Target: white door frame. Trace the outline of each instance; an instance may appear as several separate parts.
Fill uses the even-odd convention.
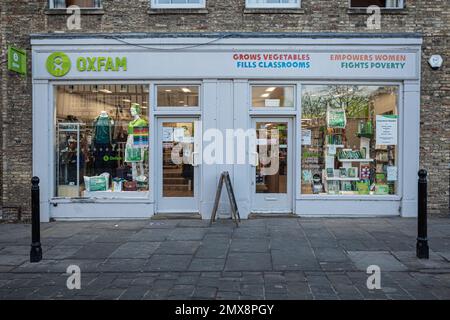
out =
[[[294,212],[293,200],[294,196],[293,177],[295,177],[294,158],[296,148],[295,147],[294,135],[295,129],[295,117],[251,117],[251,128],[255,130],[257,122],[274,122],[287,123],[288,129],[288,140],[287,163],[287,193],[256,193],[256,167],[250,164],[251,212],[254,213],[290,213]],[[255,146],[250,146],[250,152],[255,152],[256,148],[256,144]],[[250,159],[252,158],[250,154]]]
[[[156,200],[156,213],[199,213],[201,188],[201,162],[196,155],[201,154],[202,134],[202,127],[198,117],[189,116],[181,117],[168,117],[161,116],[156,118],[156,150],[155,154],[156,158],[156,166],[155,171],[156,181],[155,188],[156,192],[155,196]],[[194,122],[194,156],[195,160],[194,171],[194,182],[193,186],[194,190],[194,197],[163,197],[163,190],[162,145],[163,147],[162,134],[162,124],[167,122]]]

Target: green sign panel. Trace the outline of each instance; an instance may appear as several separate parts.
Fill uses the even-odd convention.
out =
[[[26,74],[27,68],[27,61],[26,52],[27,51],[8,46],[8,70],[19,73],[20,74]]]
[[[71,61],[70,59],[65,53],[61,52],[55,52],[50,55],[47,59],[46,66],[48,72],[52,75],[56,77],[61,77],[65,75],[70,71],[71,67]]]

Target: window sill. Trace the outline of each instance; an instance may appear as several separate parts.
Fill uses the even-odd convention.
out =
[[[399,9],[393,8],[380,8],[381,10],[381,14],[403,15],[405,15],[407,14],[405,8],[397,8]],[[366,15],[371,13],[367,13],[367,9],[365,8],[348,8],[347,11],[348,14],[355,15]]]
[[[105,13],[103,9],[101,8],[82,8],[81,7],[80,12],[82,15],[102,15]],[[74,13],[69,13],[68,14],[67,9],[62,8],[60,9],[46,9],[45,12],[46,15],[71,15]]]
[[[360,201],[400,201],[401,197],[397,195],[327,195],[318,195],[306,194],[302,194],[297,197],[297,200],[312,200],[316,201],[325,200],[347,201],[351,200]]]
[[[207,14],[208,10],[205,8],[177,8],[169,9],[171,8],[159,8],[161,9],[155,8],[153,8],[148,10],[148,14],[152,15],[165,14]]]
[[[244,10],[244,14],[304,14],[305,10],[301,8],[245,8]]]

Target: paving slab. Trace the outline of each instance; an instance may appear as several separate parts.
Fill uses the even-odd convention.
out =
[[[417,258],[415,251],[409,250],[411,251],[393,251],[392,253],[397,259],[411,270],[431,269],[448,268],[450,267],[450,263],[444,259],[441,255],[431,251],[429,254],[429,259],[421,259]]]
[[[371,265],[376,265],[380,267],[381,271],[406,271],[409,269],[397,259],[390,252],[384,251],[349,251],[348,253],[349,257],[358,269],[364,271]]]
[[[202,240],[206,233],[206,229],[204,228],[181,228],[179,229],[173,230],[168,237],[168,240],[180,240],[185,241],[192,240],[190,241],[198,240]]]
[[[189,271],[222,271],[224,268],[225,263],[225,259],[221,259],[199,258],[194,258],[191,263],[189,267]]]
[[[83,246],[70,257],[72,259],[105,259],[109,257],[120,245],[119,243],[90,243]]]
[[[149,261],[144,268],[144,271],[187,271],[189,266],[192,259],[192,255],[162,255],[156,254],[151,257]]]
[[[27,261],[29,261],[30,257],[28,253],[28,255],[17,255],[5,254],[1,254],[0,257],[0,265],[3,266],[17,266]]]
[[[161,242],[167,239],[169,235],[173,230],[172,231],[172,228],[157,229],[151,228],[149,229],[144,229],[139,231],[132,235],[129,239],[129,241],[146,242]]]
[[[176,255],[180,254],[185,255],[189,254],[192,255],[196,252],[199,247],[201,243],[200,241],[166,241],[161,243],[158,247],[155,252],[155,254],[162,255]]]
[[[161,243],[159,242],[128,242],[123,244],[114,251],[110,256],[110,258],[114,258],[135,259],[139,258],[143,259],[147,259],[157,250]]]
[[[226,258],[229,249],[229,245],[224,243],[210,243],[206,244],[203,242],[204,243],[200,246],[199,246],[197,252],[196,250],[195,257],[198,258],[211,258],[222,259]]]
[[[227,271],[258,271],[271,270],[272,268],[271,262],[271,258],[269,253],[229,253],[226,264],[225,269]]]
[[[270,242],[268,238],[236,238],[232,240],[230,247],[230,252],[269,252],[269,244]]]

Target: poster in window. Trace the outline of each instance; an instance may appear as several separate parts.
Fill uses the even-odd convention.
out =
[[[173,128],[171,127],[163,127],[162,138],[163,142],[173,142]]]
[[[173,140],[176,142],[182,142],[185,135],[185,128],[181,127],[182,128],[174,128],[173,133]]]
[[[398,115],[376,115],[376,145],[397,145],[398,135]]]
[[[302,129],[301,133],[302,135],[302,145],[311,145],[312,137],[312,131],[307,129]]]

